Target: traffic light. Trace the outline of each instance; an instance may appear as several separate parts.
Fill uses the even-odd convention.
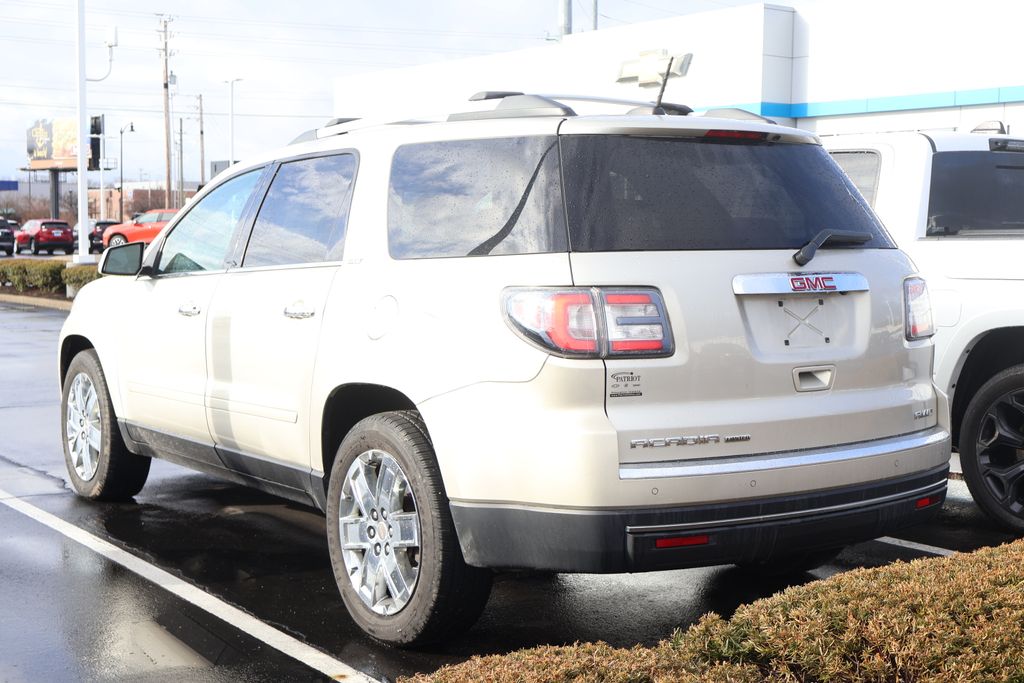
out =
[[[87,168],[90,170],[98,170],[100,167],[101,140],[104,130],[104,115],[99,115],[90,117],[90,137],[89,141],[90,149],[90,154]]]

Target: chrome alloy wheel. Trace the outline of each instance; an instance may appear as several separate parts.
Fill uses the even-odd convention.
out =
[[[394,457],[381,450],[369,450],[359,455],[348,468],[342,488],[339,515],[339,530],[345,567],[353,587],[365,605],[379,615],[392,615],[404,608],[415,589],[420,567],[420,527],[415,498],[406,475]]]
[[[1003,396],[991,404],[981,421],[976,448],[978,465],[982,478],[992,495],[1006,511],[1019,517],[1024,515],[1024,431],[1024,391],[1016,391]]]
[[[80,373],[74,377],[67,399],[65,427],[68,451],[71,455],[73,467],[80,478],[84,481],[89,481],[96,475],[102,440],[102,434],[98,396],[91,379],[84,373]]]

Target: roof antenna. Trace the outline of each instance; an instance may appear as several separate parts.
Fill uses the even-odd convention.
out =
[[[663,114],[666,112],[662,109],[661,105],[664,93],[674,61],[674,56],[670,58],[664,75],[659,93],[652,112],[654,114]]]

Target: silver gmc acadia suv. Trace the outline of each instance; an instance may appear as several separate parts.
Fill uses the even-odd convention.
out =
[[[696,116],[681,105],[641,106],[619,114],[577,115],[564,98],[482,92],[472,110],[432,122],[333,122],[287,146],[231,168],[208,185],[153,241],[109,248],[100,267],[107,276],[83,288],[62,331],[59,348],[63,441],[72,485],[85,498],[122,500],[140,491],[155,456],[325,510],[331,560],[342,599],[356,624],[379,640],[406,646],[449,638],[474,622],[486,604],[494,569],[523,568],[564,572],[630,572],[733,563],[766,572],[795,571],[823,564],[847,544],[873,538],[930,517],[944,501],[950,444],[946,397],[932,385],[932,321],[926,285],[813,134],[764,121]]]

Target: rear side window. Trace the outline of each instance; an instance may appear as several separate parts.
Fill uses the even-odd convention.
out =
[[[846,173],[849,178],[864,197],[870,206],[874,206],[878,183],[880,164],[880,157],[877,152],[866,150],[854,150],[831,152],[832,157]]]
[[[281,164],[259,211],[243,261],[243,267],[250,267],[337,261],[341,259],[356,168],[356,158],[351,153],[298,160]]]
[[[563,172],[572,251],[798,249],[825,228],[866,232],[874,236],[871,241],[854,248],[894,246],[854,186],[819,145],[716,140],[715,139],[581,135],[562,138]]]
[[[389,191],[388,227],[389,251],[393,258],[402,259],[544,253],[566,250],[566,234],[558,167],[557,139],[553,136],[451,141],[404,145],[397,150],[393,160]]]
[[[956,235],[989,235],[1024,234],[1024,154],[1015,152],[975,151],[941,152],[933,154],[927,228],[927,236]]]

